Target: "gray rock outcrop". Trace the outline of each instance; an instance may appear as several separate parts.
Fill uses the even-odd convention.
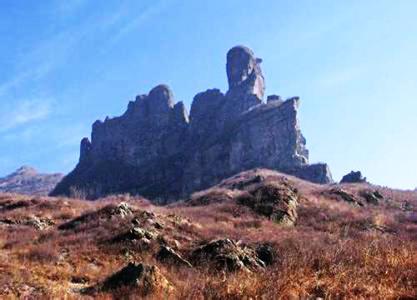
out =
[[[238,46],[228,51],[226,67],[229,89],[225,94],[215,88],[195,95],[189,116],[182,102],[175,103],[173,93],[167,85],[160,85],[151,90],[149,94],[137,96],[135,101],[130,102],[126,112],[121,116],[103,121],[96,121],[93,125],[91,141],[86,138],[81,141],[80,160],[75,169],[57,186],[52,195],[71,195],[72,191],[80,191],[89,198],[96,198],[113,193],[133,193],[164,202],[171,201],[216,184],[225,178],[242,171],[259,167],[282,171],[316,183],[327,183],[332,181],[330,172],[326,164],[309,165],[308,160],[309,153],[305,146],[306,141],[301,133],[297,117],[299,102],[298,97],[283,100],[278,96],[272,94],[264,104],[265,81],[260,65],[262,60],[256,57],[248,47]]]
[[[367,178],[363,176],[361,172],[359,171],[351,171],[351,172],[345,175],[340,182],[341,183],[365,183],[367,182]]]

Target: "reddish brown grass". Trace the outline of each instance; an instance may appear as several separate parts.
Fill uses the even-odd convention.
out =
[[[37,198],[15,195],[0,195],[0,219],[20,220],[30,215],[50,218],[56,224],[42,231],[26,225],[14,225],[0,224],[0,298],[61,298],[76,299],[90,296],[81,293],[82,288],[96,285],[132,260],[156,265],[176,289],[168,298],[179,299],[313,299],[318,297],[328,299],[415,299],[417,295],[417,193],[397,191],[376,187],[389,201],[380,205],[360,208],[326,198],[321,192],[329,187],[313,185],[290,177],[290,181],[299,189],[301,198],[298,210],[299,218],[295,227],[281,227],[256,214],[248,208],[237,205],[231,201],[220,201],[191,207],[186,204],[178,204],[165,207],[154,206],[145,200],[126,196],[115,196],[96,202],[65,199]],[[277,252],[275,263],[258,273],[213,273],[210,268],[176,268],[162,264],[155,260],[154,255],[158,248],[155,244],[146,250],[128,242],[114,243],[108,241],[131,227],[130,219],[92,219],[77,229],[59,230],[58,226],[87,213],[93,214],[107,205],[121,202],[126,201],[138,210],[153,211],[164,227],[160,232],[161,238],[169,242],[176,240],[179,246],[178,250],[186,259],[194,247],[203,241],[225,237],[241,241],[249,245],[266,242],[273,245]],[[93,295],[99,299],[126,298],[137,298],[134,289],[125,288],[120,290],[116,296],[110,293],[100,293]],[[343,187],[353,193],[359,192],[364,186],[348,185]],[[409,211],[403,210],[402,204],[406,201],[415,206]],[[165,294],[152,294],[150,298],[166,298]]]

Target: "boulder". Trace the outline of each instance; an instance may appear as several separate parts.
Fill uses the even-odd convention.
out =
[[[293,188],[287,184],[283,183],[282,184],[276,183],[259,184],[248,191],[248,192],[241,195],[237,200],[238,203],[249,207],[254,211],[259,214],[267,217],[279,224],[293,226],[297,220],[298,192]]]
[[[178,266],[192,267],[191,263],[183,258],[183,257],[170,247],[162,245],[159,251],[156,256],[157,260],[161,262],[166,263],[173,265]]]
[[[332,188],[330,191],[326,192],[329,196],[337,199],[338,200],[344,201],[351,204],[358,206],[364,206],[364,203],[354,195],[351,193],[341,188]]]
[[[134,227],[126,232],[125,232],[118,235],[111,240],[114,242],[133,241],[137,241],[142,240],[146,242],[150,241],[156,238],[157,236],[154,232],[138,227]]]
[[[116,205],[114,204],[110,204],[96,211],[86,213],[82,215],[60,225],[58,227],[59,230],[71,230],[76,229],[82,226],[91,222],[109,221],[115,218],[119,218],[123,219],[129,216],[133,215],[133,209],[128,203],[122,202]]]
[[[350,173],[345,175],[340,182],[341,183],[363,183],[367,182],[367,181],[366,177],[363,177],[362,173],[359,171],[351,171]]]
[[[172,286],[156,266],[143,264],[144,263],[131,263],[126,266],[106,279],[99,288],[99,290],[107,292],[116,291],[118,289],[123,287],[136,288],[141,296],[146,296],[158,292],[169,293],[173,288]]]
[[[22,219],[16,218],[8,218],[0,219],[0,224],[2,224],[10,226],[29,226],[34,228],[37,230],[43,230],[47,229],[55,224],[51,219],[47,218],[40,218],[36,216],[30,216]]]
[[[254,271],[262,269],[265,267],[265,263],[257,257],[256,252],[249,247],[241,246],[237,243],[229,239],[219,239],[208,242],[199,247],[192,252],[191,256],[196,265],[204,266],[208,263],[213,264],[215,270],[225,270],[230,272],[237,271]]]
[[[361,197],[363,197],[367,203],[371,204],[378,205],[380,201],[384,199],[383,195],[378,192],[380,191],[371,191],[365,190],[360,193]]]

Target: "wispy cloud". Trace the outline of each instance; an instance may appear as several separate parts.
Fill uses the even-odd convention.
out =
[[[163,11],[172,0],[160,0],[153,3],[135,14],[125,5],[120,5],[117,9],[106,14],[98,15],[92,15],[83,22],[79,24],[70,26],[33,45],[30,51],[26,51],[17,56],[16,60],[15,71],[10,75],[8,79],[0,83],[0,96],[7,96],[7,94],[19,91],[24,84],[30,82],[35,82],[44,79],[52,72],[61,66],[66,64],[67,59],[82,42],[91,38],[95,38],[99,35],[114,37],[104,39],[103,44],[98,48],[100,52],[104,52],[121,38],[130,32],[137,29],[152,17]],[[85,4],[86,0],[76,0],[66,4],[61,4],[68,1],[59,1],[55,9],[63,13],[70,13],[80,8]]]
[[[345,85],[355,81],[359,79],[363,74],[364,70],[360,67],[349,67],[347,68],[335,69],[324,73],[315,80],[316,84],[319,88],[326,89],[331,89],[343,87]]]
[[[132,31],[138,29],[146,22],[151,18],[157,15],[167,8],[171,4],[172,0],[159,0],[161,1],[156,1],[152,3],[152,4],[141,11],[136,15],[124,24],[113,38],[111,43],[117,42],[121,38]]]
[[[51,103],[53,102],[49,100],[40,100],[37,99],[33,100],[29,100],[21,101],[14,105],[3,105],[0,109],[0,132],[4,132],[29,123],[46,118],[50,114],[52,110]]]

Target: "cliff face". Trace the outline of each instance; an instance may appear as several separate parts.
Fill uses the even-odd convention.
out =
[[[265,86],[264,78],[260,67],[261,59],[255,57],[252,51],[246,47],[238,46],[228,51],[226,67],[229,89],[225,95],[215,88],[198,94],[194,97],[189,117],[183,102],[175,103],[173,95],[168,86],[160,85],[151,90],[149,94],[137,96],[136,100],[129,103],[127,110],[122,116],[93,123],[91,143],[87,137],[81,141],[80,160],[76,168],[53,190],[52,195],[80,193],[89,198],[95,198],[111,193],[121,193],[126,192],[138,194],[157,200],[170,201],[208,187],[233,174],[250,169],[260,167],[282,171],[318,183],[327,183],[332,181],[330,172],[326,164],[309,165],[305,139],[302,135],[298,124],[297,113],[299,98],[293,98],[283,101],[279,96],[269,96],[266,103],[263,102]]]

